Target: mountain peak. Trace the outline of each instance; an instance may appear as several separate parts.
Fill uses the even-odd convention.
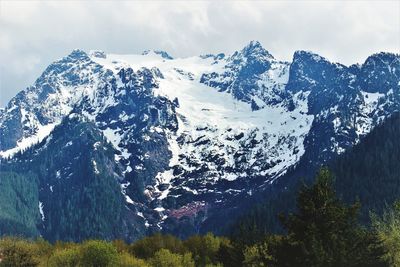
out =
[[[244,55],[247,57],[256,54],[254,55],[261,56],[265,56],[272,59],[275,58],[261,45],[262,44],[258,41],[253,40],[243,48],[241,52]]]
[[[155,54],[160,56],[165,59],[172,60],[173,58],[173,57],[169,55],[166,51],[158,50],[146,50],[142,52],[142,56],[143,55]]]
[[[311,51],[301,50],[296,50],[293,57],[293,61],[301,59],[308,59],[317,62],[321,61],[325,61],[330,62],[327,59]]]
[[[251,40],[247,46],[245,47],[252,48],[262,48],[262,46],[260,42],[256,40]]]
[[[75,58],[84,58],[88,57],[88,55],[84,50],[78,49],[74,49],[68,56],[68,57]]]
[[[38,178],[36,191],[43,208],[43,219],[37,229],[46,239],[55,237],[65,240],[80,240],[84,238],[123,238],[128,240],[161,230],[167,232],[184,227],[183,237],[200,229],[209,230],[209,222],[219,222],[218,211],[223,208],[235,215],[237,203],[253,194],[257,196],[269,191],[268,184],[276,183],[278,189],[293,177],[310,173],[356,143],[376,125],[400,107],[398,78],[400,69],[395,61],[377,60],[366,66],[349,69],[308,51],[297,51],[291,64],[274,59],[258,41],[252,41],[226,59],[223,54],[203,56],[209,60],[192,57],[175,60],[164,51],[150,50],[143,52],[144,56],[109,54],[99,51],[88,52],[77,50],[50,65],[33,86],[19,94],[7,108],[7,112],[0,112],[0,161],[1,167],[23,172],[27,170]],[[88,230],[94,222],[107,228],[93,233]],[[23,151],[24,159],[17,162],[7,158]],[[110,221],[109,218],[125,218],[129,218],[125,221]],[[59,213],[65,207],[67,212]]]
[[[106,58],[106,53],[104,51],[100,50],[91,50],[90,49],[89,54],[91,57],[102,58]]]
[[[400,61],[400,54],[398,54],[387,52],[381,52],[373,54],[367,58],[364,64],[368,64],[372,62],[383,62],[390,63],[396,60]]]

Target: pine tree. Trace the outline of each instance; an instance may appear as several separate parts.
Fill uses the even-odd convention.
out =
[[[400,202],[396,201],[391,209],[385,210],[381,217],[375,214],[371,214],[372,220],[372,224],[374,228],[377,232],[379,238],[382,242],[386,252],[383,256],[383,259],[388,262],[389,266],[400,266]]]
[[[305,186],[300,190],[297,201],[297,212],[289,215],[287,217],[281,216],[282,223],[287,231],[287,236],[279,243],[275,249],[271,249],[277,261],[277,266],[302,266],[313,267],[322,266],[326,267],[330,266],[334,267],[343,266],[381,266],[380,257],[383,252],[381,247],[375,234],[361,228],[357,220],[359,205],[355,204],[350,206],[346,206],[337,198],[332,186],[333,182],[333,177],[327,169],[321,169],[317,176],[315,184],[309,187]]]

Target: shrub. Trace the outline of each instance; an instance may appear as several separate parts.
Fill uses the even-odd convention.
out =
[[[116,248],[110,243],[104,241],[96,240],[91,240],[84,242],[80,249],[81,260],[81,264],[86,267],[103,267],[112,265],[117,262],[118,254]]]
[[[113,241],[112,242],[113,246],[117,249],[118,253],[127,252],[129,250],[129,246],[124,240],[118,239]]]
[[[149,267],[149,266],[144,260],[140,259],[138,259],[134,257],[128,253],[122,253],[121,255],[120,253],[116,266],[121,267]]]
[[[186,253],[183,255],[175,254],[166,249],[162,249],[158,251],[154,254],[154,255],[149,261],[150,265],[154,267],[193,267],[196,265],[195,264],[190,253]]]
[[[1,265],[2,266],[32,267],[37,265],[38,261],[35,257],[35,251],[32,243],[22,240],[14,238],[7,238],[0,241],[0,254],[2,258]]]
[[[271,262],[273,260],[272,256],[269,255],[268,246],[268,242],[264,242],[259,244],[251,246],[246,248],[244,252],[244,257],[243,266],[249,267],[268,266],[272,265]]]
[[[47,241],[42,238],[38,238],[33,244],[35,257],[40,262],[47,262],[49,258],[52,254],[54,250],[54,247]]]
[[[78,265],[79,263],[79,259],[80,257],[78,249],[74,248],[70,248],[68,249],[64,249],[56,250],[47,262],[47,266],[54,267],[74,267]]]
[[[166,235],[156,234],[150,237],[146,237],[136,242],[130,246],[129,251],[130,253],[139,258],[146,259],[151,258],[158,251],[162,249],[166,249],[174,253],[180,254],[184,254],[186,251],[185,247],[183,246],[183,242],[179,239],[171,235]]]
[[[189,238],[184,242],[185,246],[189,249],[193,256],[197,266],[204,266],[208,264],[218,264],[218,253],[223,239],[219,237],[215,237],[213,234],[209,233],[204,236],[200,236],[196,235]]]

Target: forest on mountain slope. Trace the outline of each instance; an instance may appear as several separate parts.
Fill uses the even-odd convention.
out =
[[[400,204],[396,202],[400,191],[400,141],[398,137],[400,132],[400,114],[395,114],[376,128],[356,145],[337,158],[328,166],[331,171],[325,168],[321,169],[315,179],[305,178],[303,182],[287,188],[284,192],[259,204],[241,217],[221,237],[210,234],[194,236],[182,240],[171,235],[158,234],[143,238],[133,243],[126,243],[120,240],[114,241],[112,237],[107,241],[82,239],[82,243],[61,242],[56,240],[52,243],[39,239],[34,239],[37,235],[35,223],[39,215],[32,203],[37,203],[36,176],[21,176],[9,171],[1,181],[4,190],[0,193],[0,199],[18,199],[15,204],[2,208],[0,230],[7,229],[9,235],[31,236],[30,241],[11,237],[3,237],[0,243],[1,266],[400,266]]]
[[[2,160],[0,167],[0,235],[19,235],[31,238],[41,236],[45,239],[52,242],[59,240],[68,241],[81,241],[92,238],[111,239],[121,238],[125,233],[122,229],[124,225],[129,225],[125,230],[130,230],[128,236],[144,236],[135,233],[141,230],[134,222],[130,221],[124,216],[125,206],[125,199],[121,192],[121,186],[114,173],[120,172],[114,161],[114,149],[95,128],[93,123],[80,121],[76,118],[67,118],[62,126],[56,127],[49,138],[17,154],[12,158]],[[66,179],[60,179],[62,172],[70,172]],[[93,149],[96,145],[103,149]]]
[[[400,266],[400,203],[396,203],[391,209],[387,209],[382,216],[372,215],[372,226],[368,228],[361,225],[358,219],[360,203],[348,205],[339,200],[333,186],[333,175],[326,169],[320,169],[315,182],[312,186],[303,185],[297,195],[297,207],[294,213],[279,217],[286,234],[265,234],[256,240],[244,234],[244,238],[232,237],[218,237],[211,234],[195,236],[182,240],[170,235],[157,234],[129,244],[121,240],[108,241],[88,240],[82,243],[62,242],[50,243],[41,239],[29,240],[7,237],[0,240],[0,266],[143,266],[166,267],[215,266],[322,266],[326,267],[355,266]]]
[[[360,202],[360,217],[361,223],[367,226],[371,224],[370,212],[381,214],[399,198],[400,192],[400,114],[396,113],[372,130],[368,135],[361,139],[359,143],[338,157],[328,164],[334,178],[334,187],[340,199],[349,204],[356,202]],[[294,183],[283,181],[280,186],[281,190],[270,191],[262,196],[258,196],[256,205],[252,207],[248,211],[243,213],[239,219],[231,223],[224,231],[237,236],[241,235],[241,229],[246,229],[247,234],[251,233],[254,238],[269,233],[282,233],[283,229],[278,219],[278,214],[282,213],[286,214],[293,211],[296,203],[296,193],[303,184],[310,184],[314,181],[308,176],[303,176]],[[293,173],[300,173],[294,169]]]

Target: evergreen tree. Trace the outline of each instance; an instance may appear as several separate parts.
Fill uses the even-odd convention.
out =
[[[309,187],[305,186],[300,190],[297,201],[297,212],[281,218],[283,224],[288,233],[286,237],[271,250],[275,257],[278,266],[302,266],[313,267],[322,266],[326,267],[330,266],[334,267],[343,266],[381,266],[380,257],[383,253],[381,248],[375,235],[360,227],[357,219],[359,204],[347,206],[340,202],[335,193],[332,186],[333,182],[333,177],[327,169],[321,169],[317,176],[315,184]]]
[[[348,203],[358,200],[362,203],[361,212],[361,218],[363,223],[370,224],[370,210],[379,214],[387,207],[387,203],[392,203],[398,199],[400,192],[400,113],[396,113],[374,129],[371,133],[361,139],[359,144],[348,150],[332,163],[330,167],[336,178],[335,187],[341,199]]]
[[[377,216],[376,214],[372,214],[372,224],[374,228],[377,232],[379,239],[381,240],[386,251],[382,258],[387,261],[390,266],[400,266],[400,202],[394,202],[393,208],[385,211],[381,217]]]

